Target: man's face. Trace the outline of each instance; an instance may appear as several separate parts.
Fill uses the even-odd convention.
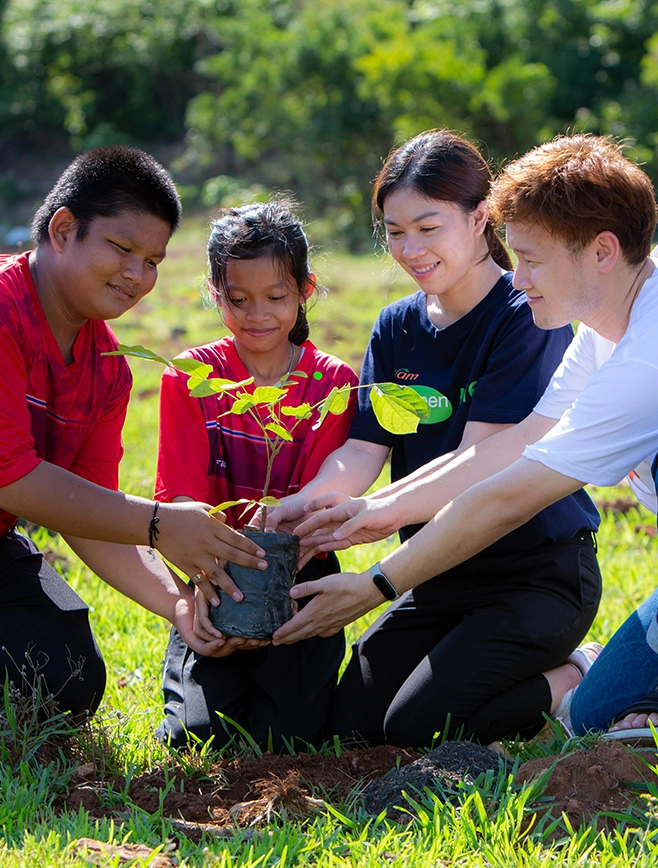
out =
[[[86,236],[81,240],[76,238],[77,226],[74,219],[65,234],[59,267],[60,279],[55,287],[58,296],[72,322],[90,320],[110,320],[118,317],[131,308],[152,289],[157,279],[158,267],[164,257],[171,230],[168,224],[156,216],[132,211],[124,211],[112,217],[96,217],[89,226]]]
[[[518,260],[513,279],[513,286],[526,292],[536,326],[545,329],[552,329],[566,325],[575,320],[587,321],[595,308],[596,298],[596,273],[590,267],[594,259],[589,245],[578,253],[573,253],[562,240],[554,236],[537,224],[510,222],[506,225],[507,241]]]

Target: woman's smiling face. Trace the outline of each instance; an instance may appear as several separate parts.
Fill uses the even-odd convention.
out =
[[[392,256],[428,295],[441,295],[452,290],[458,290],[460,285],[480,262],[487,249],[483,235],[487,215],[485,203],[480,203],[473,212],[467,213],[454,202],[428,199],[408,187],[401,187],[387,196],[384,203],[384,223],[388,247]]]

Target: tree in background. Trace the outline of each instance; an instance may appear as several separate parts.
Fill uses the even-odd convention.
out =
[[[658,181],[658,4],[641,0],[293,0],[169,0],[166,4],[120,0],[0,0],[0,146],[18,142],[44,147],[65,138],[74,150],[120,140],[146,146],[169,141],[186,143],[172,168],[189,199],[211,206],[273,187],[291,189],[305,202],[312,217],[324,216],[327,233],[357,245],[369,235],[369,183],[391,146],[425,128],[446,126],[483,142],[494,161],[505,160],[564,130],[587,130],[625,138]],[[0,176],[0,196],[10,188]]]

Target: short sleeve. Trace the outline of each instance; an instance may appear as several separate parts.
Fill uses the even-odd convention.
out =
[[[467,420],[499,424],[515,424],[523,420],[533,409],[544,392],[573,337],[573,332],[570,327],[544,331],[534,324],[531,311],[526,302],[518,300],[512,314],[506,317],[490,350],[484,371],[475,384]]]
[[[565,352],[563,359],[535,408],[535,412],[547,418],[558,419],[572,406],[593,374],[612,354],[615,347],[614,343],[599,336],[590,328],[581,324],[573,340]]]
[[[372,407],[369,387],[376,383],[389,382],[394,381],[392,343],[391,325],[389,312],[387,308],[380,314],[373,328],[361,369],[360,383],[354,416],[348,435],[351,438],[386,446],[391,449],[394,444],[396,436],[379,425]]]
[[[590,379],[582,393],[553,429],[538,442],[526,448],[523,457],[538,461],[557,472],[582,482],[603,486],[615,485],[644,460],[655,452],[658,441],[658,402],[647,398],[655,393],[658,371],[655,366],[615,353]]]
[[[27,374],[25,363],[18,336],[21,332],[20,325],[12,320],[10,307],[3,300],[0,312],[0,362],[2,366],[2,375],[0,379],[0,487],[12,484],[29,473],[39,464],[41,459],[37,456],[31,430],[31,419],[27,399]]]
[[[179,371],[168,369],[163,373],[160,396],[158,453],[155,488],[155,499],[162,501],[169,501],[178,496],[187,496],[202,502],[210,502],[211,496],[208,479],[210,449],[201,401],[190,397],[187,385],[187,375]]]

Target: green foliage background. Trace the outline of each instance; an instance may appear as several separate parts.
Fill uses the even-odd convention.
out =
[[[327,237],[343,237],[353,248],[369,237],[369,183],[390,147],[422,129],[446,126],[485,143],[485,152],[497,163],[565,130],[585,130],[624,138],[655,180],[658,176],[658,7],[653,0],[314,0],[172,0],[165,3],[129,0],[0,0],[0,154],[15,148],[80,148],[122,141],[149,147],[173,142],[169,162],[189,204],[209,206],[278,188],[294,190],[314,218],[323,217]],[[12,171],[0,175],[0,196],[7,205],[20,199],[23,190]]]

